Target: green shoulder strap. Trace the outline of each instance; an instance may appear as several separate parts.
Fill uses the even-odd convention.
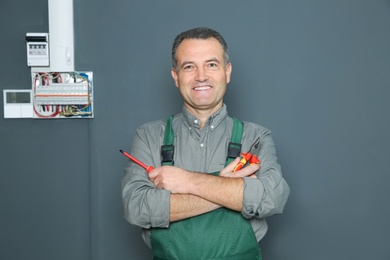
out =
[[[225,165],[226,166],[236,158],[240,156],[241,148],[241,142],[243,131],[243,123],[239,120],[237,118],[233,118],[234,122],[232,135],[231,140],[228,145],[228,150],[227,157]]]
[[[172,123],[174,115],[171,115],[167,120],[164,135],[164,139],[163,144],[161,147],[161,159],[162,157],[161,165],[174,165],[173,156],[174,158],[174,144],[173,146],[174,140],[174,133],[172,127]]]
[[[174,133],[172,127],[172,123],[174,115],[172,115],[167,119],[166,126],[164,136],[164,145],[173,145],[174,139]]]
[[[173,146],[174,140],[174,133],[172,127],[172,121],[174,116],[172,114],[167,120],[164,135],[164,139],[163,144],[161,147],[161,156],[162,160],[161,165],[174,165],[174,144]],[[232,135],[231,140],[228,145],[228,150],[227,157],[225,165],[229,164],[232,161],[236,158],[240,156],[241,148],[241,142],[243,131],[243,124],[239,119],[233,118],[234,122]]]

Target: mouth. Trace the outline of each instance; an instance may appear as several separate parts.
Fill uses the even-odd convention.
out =
[[[198,91],[202,91],[211,89],[211,86],[197,86],[199,87],[194,87],[193,90]]]

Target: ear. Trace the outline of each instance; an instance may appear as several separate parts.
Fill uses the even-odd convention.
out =
[[[171,72],[172,78],[174,79],[176,87],[178,88],[179,87],[178,80],[178,75],[175,69],[173,68],[172,67]]]
[[[226,82],[227,85],[230,81],[231,74],[232,72],[232,67],[231,63],[228,63],[225,68]]]

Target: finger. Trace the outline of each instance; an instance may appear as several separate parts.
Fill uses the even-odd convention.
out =
[[[153,183],[155,187],[156,185],[156,189],[157,187],[159,190],[161,185],[158,177],[157,177],[152,180],[151,180]]]
[[[150,180],[152,180],[156,177],[155,170],[154,170],[149,173],[147,174],[149,175],[147,175]]]
[[[236,172],[235,171],[235,176],[238,177],[246,177],[251,175],[255,173],[260,168],[260,164],[254,164],[247,166],[240,170]]]
[[[153,183],[159,174],[159,168],[157,168],[148,173],[148,177],[150,181],[151,180]]]
[[[223,169],[220,171],[220,175],[233,172],[233,170],[240,160],[240,157],[238,157],[230,163]]]

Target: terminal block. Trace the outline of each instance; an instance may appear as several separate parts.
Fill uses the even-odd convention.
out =
[[[38,86],[35,93],[36,103],[38,105],[88,105],[90,101],[89,98],[89,87],[87,83],[53,83],[49,85]]]
[[[32,73],[33,89],[33,104],[34,114],[33,118],[40,118],[44,119],[53,118],[93,118],[93,89],[92,72],[52,72],[48,73],[44,72]]]

